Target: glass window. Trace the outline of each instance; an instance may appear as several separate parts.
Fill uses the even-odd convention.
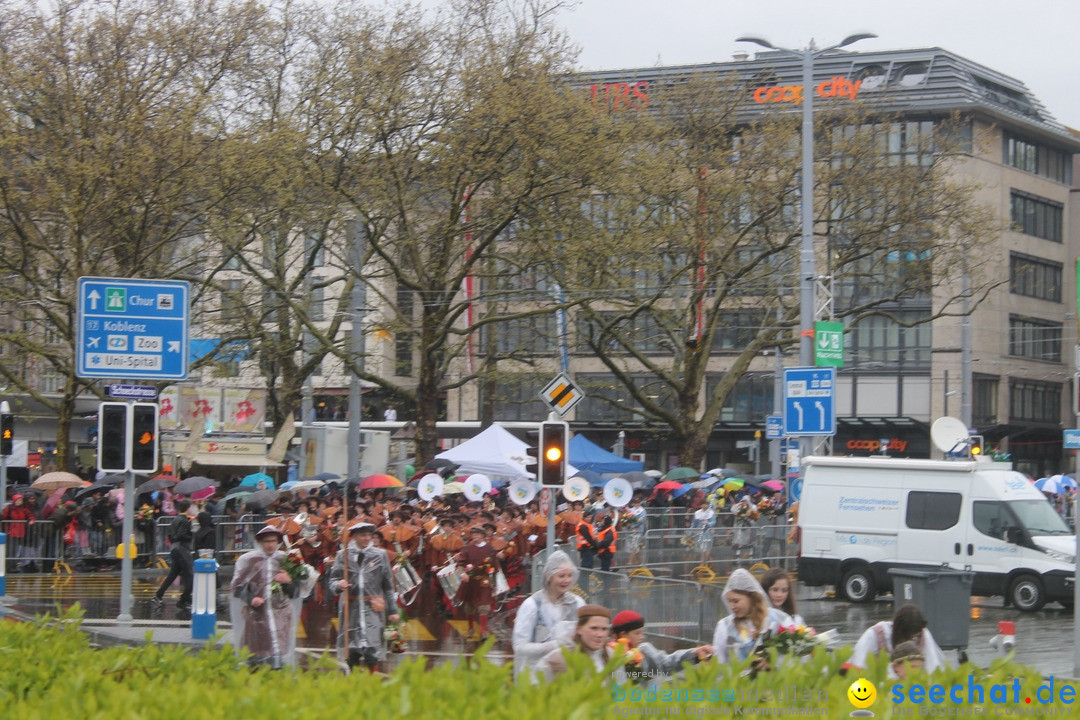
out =
[[[999,385],[999,378],[995,376],[983,376],[973,375],[972,384],[972,414],[973,424],[977,427],[983,427],[997,424],[998,420],[997,402]]]
[[[1061,418],[1062,384],[1027,380],[1013,380],[1010,384],[1010,421],[1058,424]]]
[[[1005,503],[996,501],[974,501],[973,506],[973,524],[979,532],[1000,541],[1006,541],[1006,528],[1015,523],[1008,511]]]
[[[242,280],[225,280],[222,284],[223,288],[220,296],[221,323],[239,323],[243,318],[243,309],[245,305],[242,293]]]
[[[1062,183],[1070,184],[1072,180],[1071,163],[1071,156],[1067,153],[1006,132],[1005,137],[1004,160],[1006,165]]]
[[[961,506],[962,495],[958,493],[913,491],[908,494],[906,517],[906,527],[913,529],[942,530],[949,529],[957,524]]]
[[[1009,355],[1056,362],[1061,362],[1063,324],[1032,318],[1010,315],[1009,322]]]
[[[858,321],[845,339],[848,346],[845,351],[852,367],[876,368],[891,367],[901,367],[913,369],[930,367],[932,339],[932,325],[928,321],[906,328],[903,323],[913,323],[928,317],[928,311],[912,310],[894,313],[894,317],[884,316],[870,316]]]
[[[1014,190],[1011,195],[1011,219],[1014,229],[1025,234],[1060,243],[1062,239],[1063,207],[1061,203]]]
[[[900,68],[897,72],[897,81],[901,86],[908,87],[913,87],[919,85],[927,78],[929,70],[929,63],[911,63]]]
[[[1061,289],[1063,265],[1059,263],[1013,252],[1010,256],[1010,293],[1061,303],[1062,294]]]

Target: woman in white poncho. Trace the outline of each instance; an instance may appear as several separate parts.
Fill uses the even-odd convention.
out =
[[[570,590],[578,578],[578,570],[564,551],[556,550],[549,557],[543,569],[544,587],[525,600],[518,610],[512,636],[512,644],[514,655],[514,676],[516,680],[526,669],[533,670],[543,657],[560,646],[558,641],[572,636],[577,622],[577,610],[585,604],[584,600]]]
[[[717,623],[712,643],[717,659],[722,663],[730,660],[743,661],[756,650],[764,634],[768,631],[775,632],[782,626],[792,625],[792,619],[785,613],[771,606],[768,598],[762,587],[749,571],[739,568],[732,573],[722,595],[724,603],[730,614]]]

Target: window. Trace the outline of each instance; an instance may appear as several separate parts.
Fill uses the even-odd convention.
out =
[[[998,424],[998,399],[999,378],[995,376],[981,376],[974,374],[972,380],[972,422],[977,427],[983,427]]]
[[[846,351],[852,367],[902,367],[910,369],[929,368],[931,361],[932,327],[928,321],[906,328],[902,323],[911,323],[927,318],[927,310],[910,310],[894,313],[895,318],[886,316],[872,316],[864,318],[855,325],[847,337],[848,346]]]
[[[1062,264],[1052,261],[1012,252],[1010,256],[1010,293],[1061,303]]]
[[[1010,384],[1010,421],[1021,422],[1036,422],[1057,424],[1061,418],[1062,384],[1027,380],[1013,380]]]
[[[911,63],[900,67],[896,72],[896,82],[903,87],[913,87],[922,83],[927,78],[929,71],[929,64],[925,62],[920,62],[916,63]]]
[[[672,354],[675,347],[672,335],[673,319],[664,315],[662,311],[653,310],[640,312],[632,318],[617,319],[620,313],[614,312],[597,312],[594,318],[578,317],[577,328],[577,353],[590,355],[593,351],[590,343],[596,343],[607,354],[626,354],[631,345],[641,353]]]
[[[509,377],[501,377],[497,381],[494,393],[494,418],[498,421],[533,421],[539,417],[545,417],[549,411],[547,405],[538,397],[537,388],[543,387],[550,378],[531,375],[517,375]],[[481,396],[488,386],[484,383],[480,383]],[[487,398],[481,397],[480,406],[486,405]]]
[[[311,289],[309,308],[309,316],[312,321],[321,321],[325,319],[324,314],[324,292],[325,288],[321,287]]]
[[[1071,164],[1071,156],[1067,153],[1006,132],[1004,139],[1004,161],[1006,165],[1062,183],[1071,184],[1072,179]]]
[[[765,416],[772,413],[775,382],[772,373],[747,373],[740,378],[730,392],[721,411],[719,420],[727,422],[764,422]],[[706,383],[706,392],[709,397],[722,378],[723,374],[710,374]]]
[[[400,376],[411,376],[413,369],[413,347],[414,333],[410,332],[399,332],[395,334],[395,375]]]
[[[1059,203],[1015,190],[1011,194],[1011,219],[1014,229],[1022,233],[1060,243],[1062,239],[1063,205]]]
[[[973,506],[973,523],[976,529],[981,533],[1000,541],[1006,540],[1006,528],[1015,524],[1011,516],[1003,502],[993,501],[974,501]]]
[[[491,335],[494,341],[494,352],[499,354],[522,353],[530,355],[549,355],[555,353],[559,347],[556,318],[554,313],[541,314],[512,319],[487,325],[481,326],[479,336],[479,351],[485,355],[489,350]]]
[[[242,321],[244,304],[242,294],[242,280],[225,280],[222,284],[223,288],[221,294],[220,302],[222,323],[238,323]]]
[[[942,530],[949,529],[957,524],[961,506],[962,495],[958,493],[913,491],[908,494],[906,517],[906,526],[911,529]]]
[[[754,340],[764,320],[764,310],[755,310],[734,311],[723,313],[718,320],[712,344],[712,353],[737,353],[742,351]]]
[[[1024,357],[1054,362],[1061,362],[1062,336],[1062,324],[1032,318],[1010,315],[1009,340],[1009,355]]]

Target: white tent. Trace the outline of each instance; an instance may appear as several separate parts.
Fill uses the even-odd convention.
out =
[[[500,479],[509,480],[520,478],[534,478],[535,474],[526,470],[526,462],[530,459],[526,452],[528,445],[498,425],[492,425],[471,439],[451,449],[438,454],[436,458],[449,460],[460,465],[457,473],[464,475],[479,473],[487,475],[494,480]]]

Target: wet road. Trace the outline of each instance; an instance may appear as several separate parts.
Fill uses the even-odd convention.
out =
[[[985,667],[998,655],[988,644],[1002,619],[1016,622],[1018,661],[1037,667],[1043,674],[1070,678],[1073,674],[1073,614],[1052,605],[1037,613],[1025,613],[1002,607],[1001,598],[974,598],[969,611],[970,625],[968,653],[972,662]],[[81,573],[68,576],[36,575],[8,575],[8,595],[15,598],[14,608],[27,614],[56,613],[79,603],[88,619],[114,620],[119,611],[119,573]],[[476,650],[478,643],[465,640],[466,622],[448,617],[440,602],[442,596],[432,588],[425,588],[410,608],[405,630],[410,650],[405,656],[391,656],[394,662],[411,655],[423,655],[434,662],[453,661]],[[842,643],[853,643],[868,626],[893,614],[891,597],[866,605],[856,605],[825,596],[818,588],[799,587],[798,609],[808,623],[821,631],[836,627]],[[179,596],[178,588],[169,589],[164,607],[155,607],[151,600],[165,572],[141,571],[134,580],[132,613],[136,623],[185,623],[191,615],[174,607]],[[321,650],[332,647],[337,625],[326,603],[308,604],[299,632],[298,646]],[[493,662],[504,662],[509,658],[513,608],[505,609],[494,616],[490,628],[496,640],[489,657]],[[218,602],[219,629],[224,629],[229,619],[228,599],[219,591]],[[956,660],[956,651],[945,652],[951,660]],[[662,641],[657,645],[675,647]]]

